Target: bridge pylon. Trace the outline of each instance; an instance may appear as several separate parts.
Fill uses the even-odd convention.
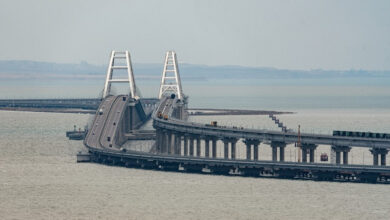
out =
[[[130,94],[129,95],[130,98],[137,99],[139,98],[136,93],[136,89],[134,76],[131,61],[130,53],[127,51],[112,51],[111,54],[108,68],[106,78],[105,84],[103,92],[103,99],[107,97],[110,94],[111,90],[111,84],[114,83],[129,83]],[[119,70],[117,69],[127,70],[127,73],[128,77],[126,78],[113,78],[113,74],[114,70]],[[126,64],[125,65],[121,64],[116,64],[115,60],[122,60],[124,59]]]
[[[176,53],[173,51],[167,51],[166,54],[164,66],[159,93],[158,97],[159,97],[160,100],[164,95],[168,94],[169,95],[173,93],[177,95],[177,98],[181,100],[184,98],[183,95],[180,77],[177,61]]]

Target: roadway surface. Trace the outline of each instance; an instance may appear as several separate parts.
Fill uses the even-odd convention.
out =
[[[118,133],[121,128],[119,125],[121,124],[120,121],[126,109],[128,102],[128,97],[126,96],[117,96],[108,114],[107,120],[106,120],[102,134],[100,138],[100,142],[103,147],[119,147],[115,145],[117,144],[116,143]]]
[[[125,109],[127,102],[127,96],[109,96],[101,102],[97,112],[91,128],[88,133],[84,143],[88,146],[96,148],[110,148],[115,146],[115,142],[118,126],[117,126],[122,116]],[[107,137],[110,137],[110,140],[108,141]]]

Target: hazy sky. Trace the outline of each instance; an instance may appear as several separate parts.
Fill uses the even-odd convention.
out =
[[[208,1],[162,0],[155,1],[141,0],[116,1],[78,0],[47,1],[41,0],[0,0],[0,59],[21,59],[67,63],[77,63],[81,61],[104,65],[108,64],[108,55],[111,50],[130,50],[133,62],[152,63],[162,63],[165,51],[171,49],[176,50],[180,62],[211,65],[228,65],[261,66],[296,69],[313,69],[317,68],[330,69],[363,69],[390,70],[390,1],[330,0],[319,1],[309,0],[280,1],[240,0]]]

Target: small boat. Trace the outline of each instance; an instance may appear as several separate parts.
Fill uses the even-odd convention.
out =
[[[66,136],[71,140],[82,140],[84,139],[86,135],[88,130],[87,127],[83,130],[80,129],[80,127],[77,131],[76,126],[75,124],[74,126],[74,130],[72,131],[68,131],[66,132]]]

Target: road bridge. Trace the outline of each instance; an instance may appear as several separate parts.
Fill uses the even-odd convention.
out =
[[[390,183],[390,170],[386,165],[386,155],[390,148],[390,140],[385,138],[351,137],[298,133],[288,130],[281,132],[262,129],[252,129],[201,124],[186,121],[186,97],[182,92],[181,84],[177,66],[171,70],[177,78],[168,86],[165,82],[161,84],[160,93],[160,101],[152,114],[153,126],[156,130],[156,143],[153,152],[141,152],[126,150],[120,147],[124,140],[123,130],[127,130],[125,125],[129,120],[125,112],[130,103],[134,103],[133,95],[115,96],[106,96],[99,107],[104,109],[102,114],[96,114],[93,126],[84,142],[91,155],[91,160],[96,162],[133,167],[156,169],[185,172],[212,173],[216,174],[273,177],[297,179],[327,180],[361,182],[369,182]],[[362,147],[371,149],[374,158],[372,166],[348,164],[348,153],[352,147]],[[330,145],[336,153],[336,164],[315,163],[314,157],[316,148],[320,145]],[[301,141],[302,162],[284,162],[284,150],[287,144],[296,143],[299,137]],[[272,149],[272,161],[259,160],[259,143],[268,143]],[[237,158],[237,141],[245,142],[246,158]],[[176,56],[171,53],[167,53],[166,61],[177,65]],[[218,149],[217,141],[223,142],[222,149]],[[223,152],[222,157],[217,156],[217,152]]]

